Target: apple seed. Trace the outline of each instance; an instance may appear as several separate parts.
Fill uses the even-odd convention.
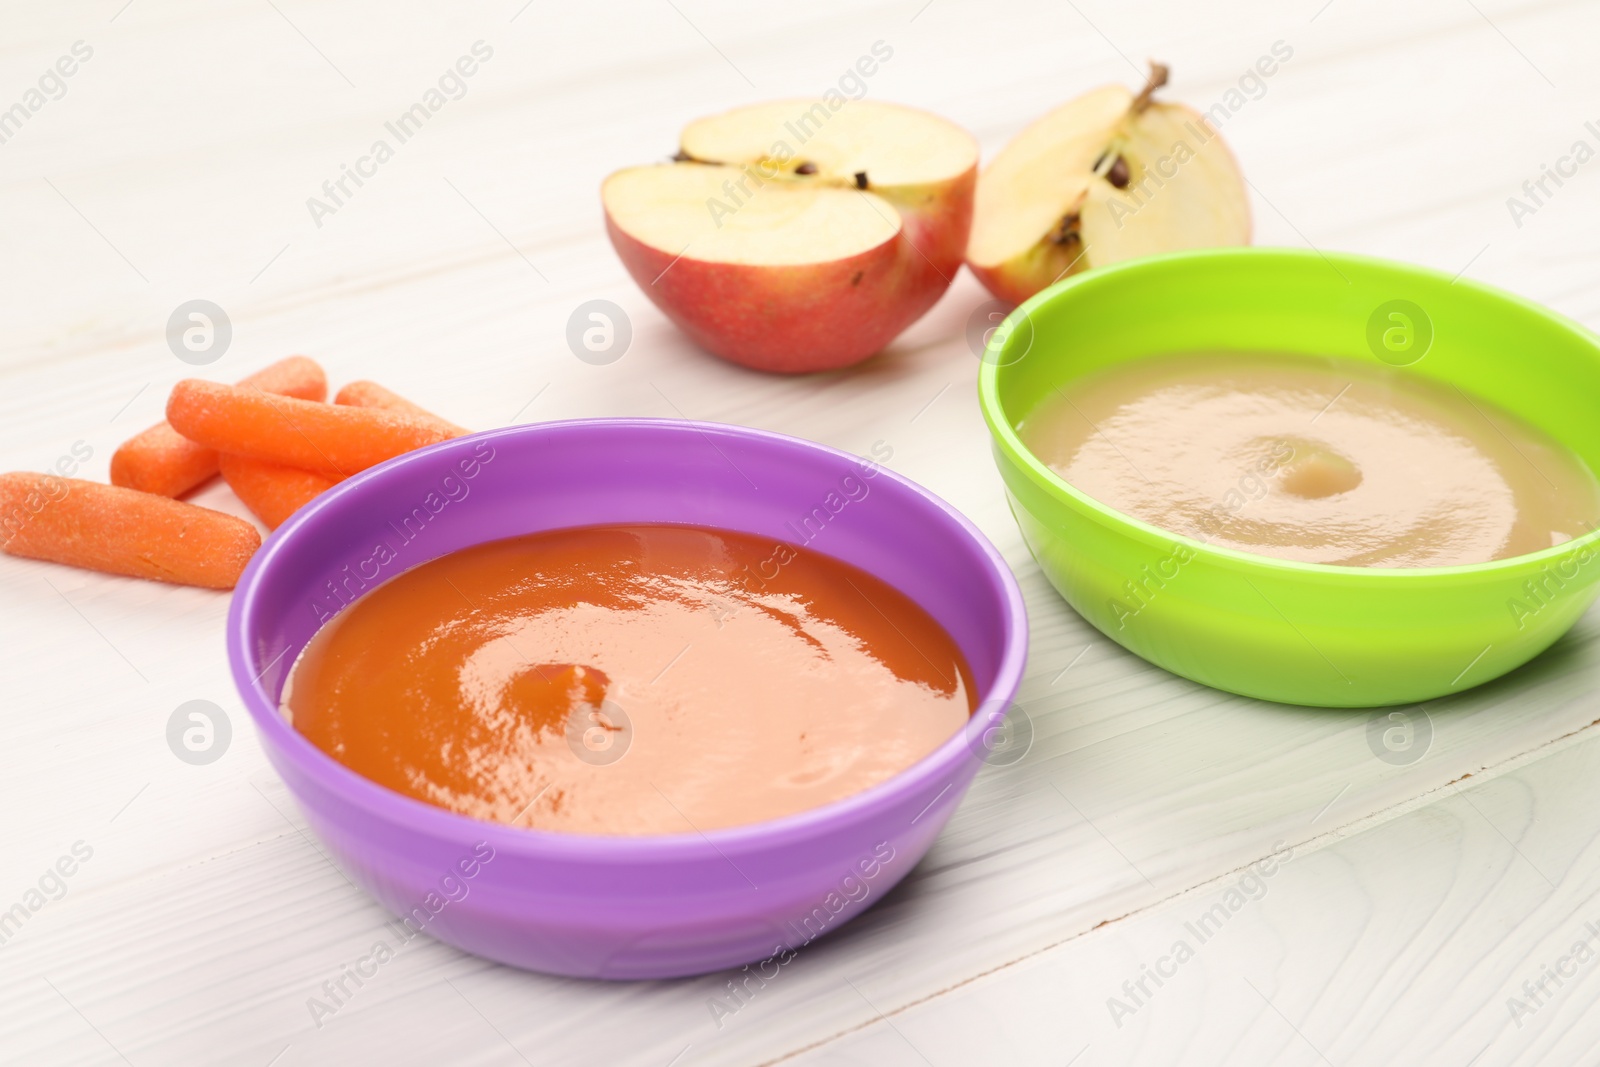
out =
[[[1106,179],[1115,187],[1119,189],[1126,189],[1130,182],[1131,175],[1129,166],[1124,156],[1118,155],[1105,175]]]
[[[1081,235],[1079,231],[1080,217],[1076,212],[1063,217],[1058,228],[1049,235],[1049,239],[1056,245],[1065,246],[1081,240]]]

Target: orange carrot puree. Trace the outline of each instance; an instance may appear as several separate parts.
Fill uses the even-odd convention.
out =
[[[671,525],[630,525],[558,530],[498,541],[453,553],[397,576],[353,602],[316,633],[293,669],[283,704],[295,727],[331,757],[392,790],[477,818],[539,829],[599,834],[689,833],[785,816],[847,797],[910,767],[958,732],[974,708],[974,680],[953,641],[915,602],[873,575],[815,551],[744,533]]]

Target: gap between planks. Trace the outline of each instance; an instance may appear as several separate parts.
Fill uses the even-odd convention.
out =
[[[1312,853],[1378,827],[1431,804],[1448,794],[1454,795],[1457,784],[1474,779],[1490,781],[1589,740],[1600,737],[1600,718],[1492,764],[1483,765],[1413,796],[1289,845],[1295,855]],[[964,978],[934,992],[916,998],[805,1045],[760,1062],[756,1067],[771,1067],[813,1051],[990,976],[1005,971],[1101,930],[1209,892],[1266,857],[1258,856],[1235,867],[1122,914],[1097,922],[1089,927]]]

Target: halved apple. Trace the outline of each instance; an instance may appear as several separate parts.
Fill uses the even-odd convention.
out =
[[[696,121],[685,129],[674,162],[616,171],[601,186],[608,233],[627,270],[652,301],[701,347],[733,362],[768,371],[804,372],[849,366],[879,351],[938,301],[962,263],[971,224],[979,149],[970,134],[944,119],[913,109],[877,102],[787,101],[750,106]]]
[[[1026,128],[999,153],[980,176],[967,262],[974,273],[996,297],[1017,304],[1060,279],[1092,267],[1159,252],[1250,243],[1251,221],[1243,178],[1229,149],[1203,116],[1185,105],[1153,101],[1153,93],[1167,82],[1168,68],[1153,62],[1150,80],[1138,95],[1119,85],[1105,86],[1072,100]]]

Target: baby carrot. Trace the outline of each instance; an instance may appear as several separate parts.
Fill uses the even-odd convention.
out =
[[[218,473],[218,459],[215,451],[190,441],[179,434],[165,421],[130,438],[112,456],[109,479],[115,485],[171,497],[182,495]],[[271,365],[241,381],[241,386],[317,401],[323,400],[327,392],[326,378],[320,366],[306,356],[293,356]]]
[[[227,514],[153,494],[98,483],[29,472],[0,474],[0,548],[10,554],[109,573],[219,589],[233,588],[261,539],[249,522]]]
[[[456,436],[464,435],[469,431],[437,416],[379,384],[368,380],[361,380],[347,383],[336,396],[334,402],[341,405],[379,408],[403,412],[422,418],[433,420]]]
[[[110,478],[113,485],[176,498],[207,481],[218,472],[217,454],[182,437],[165,421],[151,427],[125,442],[111,457]]]
[[[347,476],[413,449],[457,436],[432,422],[395,411],[318,403],[194,379],[178,382],[168,400],[167,413],[170,423],[182,436],[217,450],[338,477]]]
[[[270,529],[274,529],[310,500],[336,483],[335,479],[317,473],[241,456],[222,453],[220,460],[221,475],[236,496]]]

